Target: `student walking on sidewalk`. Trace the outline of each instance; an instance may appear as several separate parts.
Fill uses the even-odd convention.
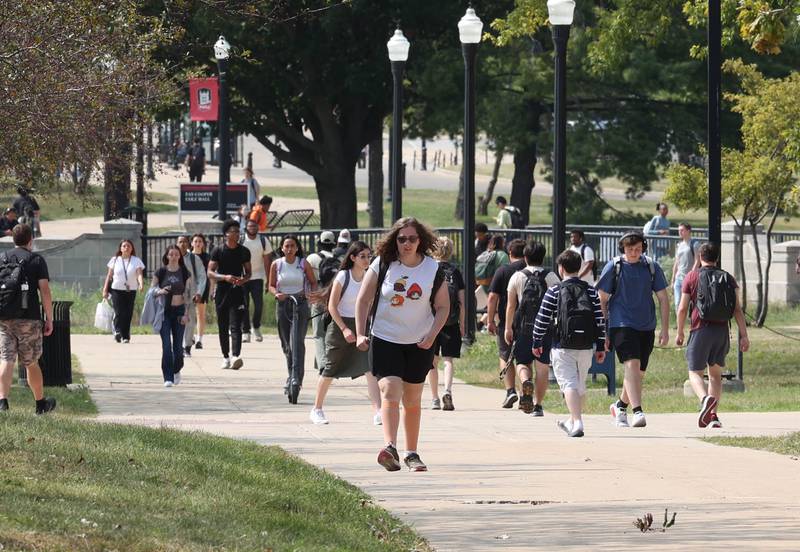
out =
[[[111,298],[114,314],[113,324],[114,337],[117,342],[130,343],[130,330],[137,290],[142,292],[144,263],[136,256],[133,242],[126,239],[121,241],[115,256],[108,263],[108,273],[103,288],[102,294],[105,299]]]
[[[686,351],[690,384],[701,403],[698,427],[722,428],[722,424],[716,414],[722,392],[722,372],[730,347],[729,324],[731,318],[735,318],[739,334],[739,348],[744,353],[750,348],[745,319],[736,290],[738,286],[732,275],[715,267],[719,258],[719,247],[712,243],[704,243],[699,250],[700,268],[690,271],[684,279],[678,314],[676,345],[682,346],[684,342],[684,328],[690,304],[692,304],[690,335]],[[702,374],[708,369],[709,382],[707,388]]]
[[[594,355],[600,364],[605,360],[605,341],[604,322],[599,298],[594,288],[581,278],[583,260],[580,254],[572,249],[561,253],[556,260],[562,282],[549,288],[545,294],[536,318],[533,337],[534,354],[541,356],[544,336],[553,328],[553,339],[551,358],[554,372],[571,416],[566,422],[559,420],[556,424],[571,437],[582,437],[584,433],[582,417],[582,406],[586,393],[586,381]]]
[[[187,310],[195,291],[194,283],[189,271],[183,263],[183,256],[180,249],[177,245],[169,245],[162,258],[162,267],[155,272],[152,283],[152,288],[157,288],[156,295],[164,297],[164,310],[163,321],[160,328],[160,335],[162,343],[162,356],[161,367],[165,387],[171,387],[181,382],[181,372],[184,362],[183,338],[185,327],[189,319]]]
[[[280,250],[284,254],[270,265],[269,290],[276,298],[276,317],[282,350],[286,358],[288,375],[285,392],[289,392],[290,381],[294,373],[297,378],[297,383],[301,388],[304,377],[305,341],[309,317],[309,309],[305,292],[316,290],[316,280],[310,265],[303,256],[299,240],[296,235],[288,235],[283,237]],[[297,351],[292,351],[292,324],[295,308],[297,312]]]
[[[667,284],[663,271],[657,262],[644,255],[647,250],[647,242],[641,232],[632,232],[622,236],[618,245],[620,255],[608,261],[602,272],[596,287],[610,332],[606,337],[605,351],[615,350],[619,361],[624,364],[623,390],[619,400],[609,406],[617,427],[628,427],[627,406],[633,406],[633,427],[646,427],[646,419],[642,407],[642,383],[655,342],[656,313],[652,295],[656,294],[660,308],[662,325],[659,340],[659,346],[667,346],[669,339],[669,301],[666,289]]]
[[[193,306],[200,302],[205,289],[208,285],[207,269],[199,257],[194,254],[191,250],[190,239],[188,235],[178,236],[176,243],[181,252],[184,265],[189,272],[195,285],[195,292],[186,306],[186,312],[188,319],[185,329],[183,343],[185,356],[191,356],[191,349],[194,344],[194,330],[197,324],[196,310]]]
[[[251,277],[250,251],[239,243],[240,234],[239,223],[229,219],[223,224],[224,243],[214,248],[211,255],[208,270],[208,278],[216,282],[215,297],[214,295],[219,331],[219,339],[223,360],[221,368],[238,370],[244,365],[241,356],[242,332],[242,321],[246,313],[243,286]],[[228,357],[231,352],[233,356],[233,361]]]
[[[197,334],[195,340],[195,349],[203,349],[202,339],[205,333],[206,321],[206,309],[213,281],[207,277],[207,271],[210,260],[210,256],[207,252],[207,244],[205,236],[201,233],[197,233],[192,236],[192,253],[203,263],[203,274],[206,280],[206,283],[201,294],[200,300],[195,303],[197,324]]]
[[[327,325],[325,332],[326,363],[322,370],[318,381],[315,402],[310,414],[311,421],[316,424],[328,424],[323,409],[324,400],[334,379],[349,377],[355,379],[363,375],[366,377],[368,394],[374,411],[373,421],[374,425],[381,425],[380,394],[377,379],[369,370],[368,352],[359,350],[356,346],[356,337],[355,316],[356,300],[365,274],[369,266],[371,253],[369,246],[363,242],[359,241],[353,243],[345,253],[341,266],[332,283],[322,295],[323,300],[328,295],[326,319]]]
[[[365,351],[369,348],[371,371],[379,381],[385,447],[379,451],[377,462],[389,471],[401,470],[400,459],[396,447],[400,418],[400,404],[402,400],[406,447],[404,462],[411,471],[428,471],[417,451],[421,414],[421,398],[425,379],[432,365],[434,341],[446,322],[449,312],[448,292],[435,260],[429,255],[435,246],[435,237],[431,230],[414,218],[400,218],[381,239],[376,249],[377,257],[372,263],[364,278],[356,303],[356,321],[357,347]],[[367,337],[368,318],[371,311],[372,315],[371,337]]]

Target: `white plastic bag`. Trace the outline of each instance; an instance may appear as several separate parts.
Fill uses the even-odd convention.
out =
[[[107,300],[104,299],[97,304],[96,308],[94,325],[98,329],[109,334],[113,332],[113,321],[114,313],[113,309]]]

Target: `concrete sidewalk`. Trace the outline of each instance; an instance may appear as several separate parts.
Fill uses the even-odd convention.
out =
[[[217,336],[207,336],[205,348],[187,359],[182,385],[165,390],[160,373],[160,342],[157,336],[134,336],[131,344],[117,344],[108,336],[74,335],[71,342],[100,411],[99,420],[202,431],[279,446],[355,484],[398,517],[416,528],[438,550],[618,550],[629,547],[657,550],[800,550],[800,462],[789,457],[758,451],[710,445],[695,438],[712,433],[697,428],[694,414],[650,414],[646,429],[617,429],[608,415],[586,417],[586,438],[569,439],[555,427],[556,415],[534,418],[499,408],[502,392],[459,384],[454,387],[455,412],[423,411],[420,453],[430,469],[429,473],[386,472],[374,462],[382,441],[381,427],[372,426],[364,379],[335,382],[324,409],[331,425],[317,427],[308,421],[317,377],[312,367],[312,341],[308,341],[306,380],[298,405],[289,405],[282,391],[287,369],[276,336],[266,336],[263,343],[244,344],[245,365],[239,372],[221,370]],[[723,399],[722,419],[726,427],[713,435],[745,435],[779,434],[800,429],[800,413],[725,414]],[[659,528],[665,508],[678,513],[675,526],[666,532],[641,533],[632,525],[636,518],[651,511]]]

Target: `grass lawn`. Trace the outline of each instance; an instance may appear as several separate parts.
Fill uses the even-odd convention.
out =
[[[14,550],[307,550],[389,551],[430,550],[421,538],[382,509],[372,504],[367,494],[325,472],[295,458],[279,449],[202,434],[80,421],[56,415],[41,417],[13,412],[0,417],[0,462],[4,469],[0,482],[0,548]]]
[[[796,361],[800,356],[800,342],[781,337],[767,330],[752,327],[748,329],[752,348],[744,356],[745,393],[730,393],[723,395],[720,410],[722,418],[725,411],[791,411],[800,408],[797,398],[800,394],[800,376]],[[698,400],[683,396],[683,384],[687,377],[685,350],[670,346],[664,349],[656,348],[653,353],[644,383],[643,401],[646,412],[692,412],[698,409]],[[469,383],[501,389],[503,384],[498,378],[499,367],[494,336],[479,334],[477,342],[456,365],[456,376]],[[782,332],[800,339],[800,309],[780,309],[775,307],[767,324]],[[598,376],[596,384],[591,383],[587,398],[587,414],[606,414],[610,400],[606,393],[605,376]],[[544,404],[545,409],[557,412],[567,412],[556,385],[552,384]],[[727,358],[729,370],[736,371],[736,354],[732,351]],[[617,379],[618,393],[622,385],[623,367],[617,362]],[[675,330],[671,329],[670,338],[674,344]]]
[[[765,436],[759,437],[708,437],[703,440],[719,445],[749,448],[768,451],[786,455],[800,456],[800,432],[794,432],[785,435],[774,437]]]
[[[50,192],[46,195],[33,194],[40,206],[42,221],[47,221],[95,216],[101,216],[103,212],[103,189],[99,186],[91,186],[91,192],[84,197],[80,197],[74,194],[69,187],[60,192]],[[169,202],[174,203],[176,199],[168,194],[157,192],[147,192],[145,196],[145,208],[150,212],[166,212],[177,211],[177,207]],[[16,194],[8,192],[0,196],[0,205],[10,206],[16,198]]]
[[[58,387],[45,387],[45,396],[55,398],[57,402],[56,413],[79,416],[91,416],[97,414],[97,409],[91,398],[88,388],[81,386],[76,386],[72,388]],[[30,388],[17,385],[18,368],[14,370],[14,381],[8,398],[11,411],[32,414],[34,410],[34,401]],[[85,382],[80,370],[80,363],[76,356],[72,354],[72,366],[73,384],[81,384]]]

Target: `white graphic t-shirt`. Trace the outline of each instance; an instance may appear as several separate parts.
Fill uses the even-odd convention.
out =
[[[408,267],[397,261],[392,262],[381,285],[381,291],[377,308],[372,334],[384,340],[399,344],[414,344],[423,340],[433,324],[434,317],[431,311],[430,300],[432,288],[439,264],[432,257],[425,256],[420,264],[415,267]],[[370,264],[370,269],[378,276],[380,269],[380,256]]]

